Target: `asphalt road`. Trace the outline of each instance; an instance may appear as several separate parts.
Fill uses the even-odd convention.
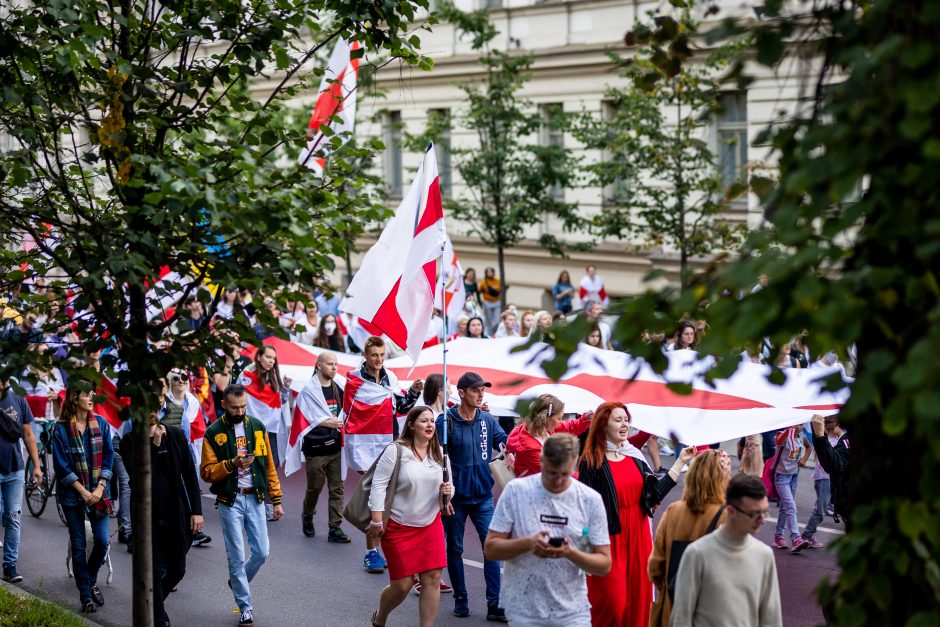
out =
[[[304,472],[299,472],[284,480],[286,516],[281,521],[269,523],[270,557],[251,586],[255,611],[255,621],[258,626],[289,625],[367,626],[379,594],[387,581],[387,576],[366,574],[361,565],[365,537],[348,529],[354,541],[346,546],[326,542],[325,492],[321,497],[321,508],[315,520],[318,535],[312,539],[301,535],[300,512],[305,486]],[[226,585],[227,567],[218,518],[211,499],[204,497],[207,531],[213,538],[212,543],[189,551],[187,577],[167,602],[167,610],[175,626],[200,627],[231,626],[237,623],[234,600]],[[18,569],[24,577],[22,588],[77,610],[79,597],[73,580],[67,577],[65,563],[69,536],[51,504],[39,520],[24,512]],[[813,592],[823,578],[837,576],[835,557],[827,550],[805,550],[799,555],[776,551],[785,626],[798,626],[822,624],[822,614]],[[98,579],[107,603],[92,618],[103,625],[124,627],[131,624],[131,555],[116,541],[116,534],[112,535],[113,583],[104,586],[105,568]],[[459,619],[452,616],[452,595],[443,595],[437,624],[465,627],[490,624],[486,622],[481,548],[469,523],[465,553],[472,617]],[[797,492],[799,521],[805,524],[815,499],[810,468],[802,471]],[[389,626],[417,625],[417,596],[412,595],[389,617]],[[826,544],[842,535],[843,526],[827,518],[817,537]],[[773,538],[776,506],[771,506],[772,521],[768,521],[757,536],[768,544]],[[666,503],[681,497],[682,482],[668,496]],[[346,483],[348,495],[359,476],[353,474]]]

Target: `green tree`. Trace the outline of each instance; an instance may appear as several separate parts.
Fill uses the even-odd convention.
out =
[[[801,5],[773,2],[764,5],[763,19],[753,23],[729,20],[708,35],[716,40],[745,33],[754,40],[744,57],[771,68],[790,61],[789,54],[811,55],[818,61],[816,74],[810,78],[811,106],[765,131],[759,141],[771,144],[779,164],[778,181],[755,181],[769,225],[749,235],[738,260],[712,268],[681,295],[675,290],[649,291],[624,307],[614,333],[631,352],[646,355],[661,367],[662,356],[638,340],[643,329],[670,324],[687,312],[710,323],[700,350],[722,356],[712,375],[725,376],[736,368],[735,350],[768,336],[779,345],[804,328],[817,352],[857,346],[857,370],[850,397],[839,418],[851,435],[849,507],[846,536],[834,543],[840,567],[838,579],[820,583],[820,600],[830,623],[842,625],[937,625],[940,614],[940,436],[940,289],[936,273],[940,265],[940,193],[935,181],[940,165],[940,11],[934,2],[899,0],[888,3],[848,2]],[[701,34],[677,32],[673,18],[659,15],[657,27],[633,34],[657,46],[660,65],[689,63],[690,39]],[[732,74],[744,88],[752,81],[742,57]],[[760,273],[769,277],[768,287],[754,294],[749,290]],[[564,354],[550,366],[563,369]],[[841,387],[842,380],[829,380],[831,387]]]
[[[741,242],[741,228],[726,219],[732,202],[746,190],[738,171],[723,177],[708,139],[715,113],[719,112],[720,75],[728,64],[730,46],[706,54],[699,63],[660,68],[653,61],[655,52],[646,46],[628,58],[611,51],[610,57],[620,68],[627,87],[608,87],[604,96],[608,111],[580,117],[573,125],[574,134],[587,148],[601,151],[602,159],[584,166],[591,184],[605,189],[605,209],[593,218],[591,227],[598,237],[635,240],[646,246],[659,246],[679,253],[681,286],[690,285],[689,257],[710,255],[717,250],[728,250]],[[686,11],[677,23],[680,29],[692,30],[697,26]]]
[[[548,127],[560,129],[564,123],[562,115],[552,115],[547,119],[534,109],[531,103],[519,97],[519,93],[530,77],[529,72],[533,59],[530,55],[505,52],[492,48],[491,43],[498,33],[484,10],[466,14],[449,4],[440,8],[440,18],[453,23],[458,33],[471,38],[473,50],[478,52],[483,77],[459,85],[468,100],[467,108],[455,116],[462,125],[476,133],[479,145],[472,148],[456,148],[452,150],[454,167],[465,187],[465,192],[445,202],[446,209],[472,233],[497,251],[498,276],[505,287],[505,251],[527,237],[529,228],[550,218],[558,220],[565,231],[575,231],[584,224],[574,203],[563,202],[561,191],[576,182],[577,162],[570,150],[560,145],[543,145],[531,142],[531,136]],[[567,245],[551,234],[543,234],[539,240],[541,245],[554,253],[560,253]],[[502,307],[506,305],[506,289],[501,295]]]
[[[0,236],[0,290],[14,292],[28,276],[47,277],[45,289],[19,290],[20,299],[6,303],[21,312],[45,315],[44,331],[67,327],[71,311],[84,312],[74,320],[81,343],[69,347],[73,363],[84,363],[82,351],[117,347],[123,368],[104,359],[105,372],[117,378],[119,394],[129,397],[137,471],[134,475],[134,625],[152,625],[148,416],[160,404],[158,379],[173,366],[204,365],[218,348],[232,348],[232,334],[255,338],[243,322],[201,328],[188,335],[165,335],[180,313],[169,319],[149,319],[147,289],[162,264],[186,276],[174,287],[207,303],[219,300],[222,290],[206,291],[200,285],[239,286],[287,300],[293,287],[317,285],[359,227],[381,214],[349,162],[369,152],[353,148],[333,157],[330,174],[323,182],[295,164],[305,138],[302,130],[286,124],[285,100],[318,86],[321,61],[337,37],[360,39],[366,49],[427,68],[431,64],[414,50],[415,37],[404,38],[404,25],[427,0],[403,0],[385,3],[293,0],[234,2],[229,0],[101,3],[93,0],[55,1],[5,6],[0,24],[2,101],[0,126],[4,141],[0,164],[0,215],[5,226]],[[6,375],[49,357],[6,338],[2,346]],[[272,81],[263,101],[252,98],[248,85],[259,76]],[[154,351],[148,339],[162,336],[168,341],[163,351]],[[38,246],[25,252],[20,245],[27,234]],[[95,371],[75,366],[71,373],[95,377]],[[260,311],[261,323],[278,328],[266,311]]]

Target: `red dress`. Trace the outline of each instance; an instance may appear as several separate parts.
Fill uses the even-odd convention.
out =
[[[591,576],[587,578],[589,600],[591,604],[592,626],[597,627],[648,627],[653,596],[652,584],[648,576],[647,566],[652,549],[652,539],[649,519],[639,505],[643,481],[643,477],[632,458],[628,457],[618,462],[608,461],[618,498],[619,514],[622,532],[611,537],[612,568],[606,577]]]

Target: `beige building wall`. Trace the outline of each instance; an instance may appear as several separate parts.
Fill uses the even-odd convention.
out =
[[[626,54],[623,37],[637,19],[648,20],[648,11],[667,8],[669,3],[625,0],[503,0],[502,5],[491,9],[491,16],[500,31],[493,47],[534,54],[531,78],[519,95],[536,106],[559,102],[567,112],[587,111],[600,114],[607,85],[623,86],[605,52],[610,48]],[[459,38],[450,24],[435,24],[432,32],[418,31],[422,52],[435,60],[433,72],[391,65],[379,72],[377,85],[386,92],[386,99],[361,102],[356,133],[363,138],[382,137],[387,131],[381,123],[368,120],[380,109],[397,112],[405,131],[417,134],[424,130],[430,109],[449,109],[454,122],[450,140],[454,147],[472,146],[477,140],[474,130],[460,127],[461,107],[465,106],[458,84],[480,78],[480,69],[468,42]],[[668,250],[639,250],[633,241],[605,241],[590,253],[573,253],[567,258],[552,257],[534,241],[543,232],[559,233],[559,226],[548,220],[529,229],[531,240],[506,251],[508,300],[522,307],[536,308],[552,304],[545,295],[562,269],[568,269],[576,285],[589,262],[596,264],[611,296],[629,296],[644,290],[643,277],[653,268],[665,269],[669,280],[678,281],[678,258]],[[788,62],[776,73],[754,67],[755,80],[747,90],[747,135],[751,143],[772,122],[797,111],[810,88],[810,62],[797,60]],[[463,268],[474,267],[480,277],[485,266],[496,266],[496,254],[453,219],[447,225]],[[577,203],[582,212],[589,214],[605,210],[602,191],[597,188],[565,189],[565,200]],[[754,228],[763,221],[756,197],[750,195],[726,219]],[[748,167],[765,173],[774,171],[765,146],[751,146],[748,151]],[[708,18],[716,23],[728,15],[756,17],[751,4],[721,0],[722,13]],[[422,156],[402,150],[402,185],[406,190]],[[563,141],[586,159],[597,160],[601,155],[580,149],[570,136]],[[482,0],[459,0],[456,5],[465,10],[480,8]],[[344,283],[345,266],[341,263],[334,278],[338,286]],[[717,127],[709,128],[707,138],[717,150]],[[454,170],[453,195],[461,195],[462,187]],[[390,181],[389,159],[385,159],[383,177]],[[357,267],[362,253],[353,256],[353,267]],[[357,244],[366,249],[370,240],[364,239]],[[390,197],[389,206],[397,206],[397,200]],[[579,235],[565,235],[570,239],[579,240]]]

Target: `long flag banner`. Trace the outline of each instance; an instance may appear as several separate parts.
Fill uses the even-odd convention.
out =
[[[446,315],[447,328],[445,332],[449,335],[456,331],[459,318],[462,314],[466,300],[466,291],[463,279],[463,272],[449,236],[445,233],[445,240],[442,265],[440,271],[444,277],[439,276],[436,283],[434,307]],[[440,287],[443,282],[443,289]]]
[[[340,311],[355,315],[380,330],[394,343],[405,350],[415,363],[418,359],[429,329],[433,309],[437,260],[441,255],[446,233],[444,226],[437,162],[433,144],[426,152],[411,187],[377,241],[365,256],[360,269],[353,278],[339,307]]]
[[[359,42],[350,42],[340,38],[335,45],[319,88],[319,94],[310,118],[308,134],[310,138],[307,145],[298,158],[299,163],[314,171],[318,176],[322,176],[325,166],[325,158],[331,150],[331,136],[346,133],[344,143],[354,130],[357,97],[356,93],[360,60],[353,52],[359,50],[360,46]],[[330,127],[330,134],[324,133],[324,127]]]
[[[836,393],[826,391],[821,380],[840,371],[836,368],[787,369],[785,384],[778,386],[766,380],[771,368],[742,360],[733,376],[709,384],[704,375],[711,361],[698,361],[695,351],[675,351],[668,354],[669,366],[662,376],[655,373],[645,361],[620,352],[602,350],[582,345],[569,362],[569,370],[557,384],[546,376],[539,363],[551,355],[551,347],[538,344],[526,351],[512,352],[522,342],[517,338],[485,339],[460,338],[447,344],[448,376],[452,382],[468,371],[475,371],[493,384],[485,396],[494,415],[514,416],[517,400],[551,392],[566,404],[565,412],[576,413],[592,409],[607,399],[627,403],[637,428],[664,437],[675,436],[685,444],[703,445],[808,422],[813,414],[829,415],[838,413],[850,394],[846,388]],[[297,381],[308,381],[320,349],[272,338],[264,341],[277,347],[281,372]],[[433,346],[422,351],[412,374],[410,357],[399,357],[385,361],[386,371],[400,375],[402,388],[411,384],[404,378],[417,379],[442,370],[443,347]],[[338,374],[345,375],[362,364],[361,355],[338,354]],[[681,394],[670,389],[669,382],[689,384],[692,394]]]

